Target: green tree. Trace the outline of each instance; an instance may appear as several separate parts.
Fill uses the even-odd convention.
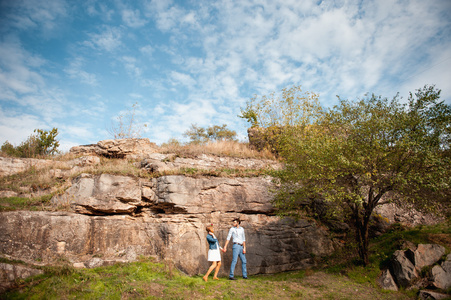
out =
[[[193,123],[190,128],[182,135],[189,138],[191,143],[204,143],[210,141],[232,140],[236,140],[236,132],[228,129],[226,123],[221,126],[216,125],[210,126],[206,128],[200,127]]]
[[[313,93],[308,91],[304,92],[300,85],[295,85],[290,88],[286,88],[282,89],[281,93],[277,94],[274,91],[267,96],[266,95],[259,97],[256,95],[247,102],[245,108],[240,108],[241,113],[238,117],[245,119],[250,123],[252,127],[294,126],[311,123],[322,111],[322,107],[319,103],[318,94]]]
[[[59,142],[56,138],[58,134],[58,128],[54,128],[49,131],[41,129],[34,129],[35,134],[30,135],[26,140],[16,147],[7,141],[2,145],[1,150],[4,153],[8,155],[17,157],[30,158],[40,156],[52,155],[58,152]]]
[[[53,128],[53,129],[49,131],[40,129],[36,129],[33,131],[37,133],[36,146],[38,154],[43,155],[52,155],[58,152],[59,142],[56,138],[59,133],[57,128]]]
[[[375,207],[384,203],[397,200],[415,205],[418,209],[433,209],[445,204],[449,206],[449,191],[451,186],[450,165],[451,108],[443,102],[439,102],[440,92],[433,86],[426,86],[414,94],[410,94],[407,104],[401,104],[397,95],[391,100],[373,95],[355,102],[339,99],[339,104],[331,109],[323,111],[323,115],[310,125],[291,127],[283,133],[281,154],[285,161],[285,168],[275,174],[281,186],[274,201],[282,213],[293,213],[302,208],[309,199],[318,199],[333,204],[335,214],[345,213],[355,226],[359,255],[365,265],[369,263],[368,253],[369,237],[368,233],[370,218]],[[433,193],[425,196],[425,191]]]

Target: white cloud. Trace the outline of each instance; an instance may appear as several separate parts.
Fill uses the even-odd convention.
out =
[[[17,146],[22,142],[26,140],[29,136],[33,134],[34,129],[40,128],[43,129],[48,126],[37,117],[33,115],[27,114],[23,114],[15,112],[10,109],[9,108],[7,112],[3,107],[0,107],[0,142],[2,145],[5,141],[9,141],[12,144]]]
[[[137,28],[146,25],[147,21],[141,18],[141,14],[139,10],[134,10],[126,9],[122,11],[122,18],[125,24],[130,27]]]
[[[76,79],[85,84],[87,84],[91,86],[97,86],[98,84],[97,78],[95,74],[92,74],[82,70],[84,63],[82,58],[78,57],[73,60],[68,67],[63,70],[68,74],[70,78]]]
[[[170,75],[175,85],[176,84],[180,84],[184,85],[188,87],[193,87],[196,83],[196,82],[190,75],[181,73],[174,71],[172,71]]]
[[[137,59],[133,57],[127,56],[123,56],[121,59],[128,74],[134,78],[138,79],[141,78],[142,73],[142,69],[141,68],[137,66]]]
[[[31,28],[39,28],[44,34],[48,34],[53,30],[57,29],[58,22],[67,16],[67,8],[65,0],[40,1],[24,0],[22,1],[8,1],[5,6],[6,7],[7,17],[12,22],[8,22],[7,24],[23,30]]]
[[[142,52],[142,53],[147,55],[150,56],[152,55],[155,49],[150,45],[145,45],[147,46],[144,46],[140,48],[140,52]]]
[[[105,26],[100,34],[92,33],[88,35],[92,38],[84,43],[87,45],[101,50],[105,50],[110,52],[118,48],[122,43],[121,39],[122,37],[122,33],[120,29],[115,27]]]

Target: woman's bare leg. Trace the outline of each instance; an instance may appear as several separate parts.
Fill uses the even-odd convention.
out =
[[[217,266],[216,266],[214,275],[213,279],[218,280],[219,278],[217,276],[218,273],[221,265],[221,261],[219,261],[218,263],[217,261]]]
[[[209,269],[208,270],[206,274],[203,278],[203,279],[206,283],[208,281],[208,277],[209,275],[213,270],[214,269],[216,268],[217,264],[217,262],[213,262]]]

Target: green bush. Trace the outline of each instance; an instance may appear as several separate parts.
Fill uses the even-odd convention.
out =
[[[32,158],[56,154],[58,151],[59,143],[56,139],[58,132],[58,128],[54,128],[50,131],[39,129],[35,129],[34,132],[35,134],[30,135],[27,139],[18,146],[14,146],[7,140],[1,147],[1,151],[4,155],[23,158]]]

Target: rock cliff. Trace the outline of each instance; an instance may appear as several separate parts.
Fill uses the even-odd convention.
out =
[[[70,186],[65,192],[52,198],[53,211],[20,211],[2,212],[0,220],[0,254],[6,258],[21,260],[31,264],[52,264],[63,259],[78,267],[89,267],[136,260],[140,256],[151,256],[172,261],[181,270],[190,275],[204,273],[209,265],[206,258],[208,250],[205,227],[213,223],[220,244],[224,245],[232,219],[239,217],[246,232],[248,268],[249,274],[271,273],[310,267],[316,263],[314,257],[331,254],[335,248],[327,230],[311,221],[282,219],[274,215],[270,192],[271,180],[267,177],[223,177],[167,175],[163,172],[187,167],[203,169],[222,168],[279,168],[278,163],[252,159],[220,158],[207,155],[191,158],[183,158],[157,153],[151,146],[148,152],[142,149],[126,150],[126,154],[115,150],[104,155],[116,157],[131,156],[138,159],[137,166],[151,172],[153,176],[140,177],[85,173],[71,179]],[[224,267],[220,269],[222,274],[228,274],[231,258],[231,250],[223,255]],[[101,155],[103,151],[85,150],[91,154]],[[77,165],[79,172],[84,170],[82,165]],[[239,265],[236,270],[238,277],[241,271]],[[122,149],[132,149],[122,144]],[[99,144],[90,148],[98,149]],[[99,143],[105,148],[107,143]],[[150,146],[144,142],[146,150]],[[138,156],[132,156],[134,150]]]

